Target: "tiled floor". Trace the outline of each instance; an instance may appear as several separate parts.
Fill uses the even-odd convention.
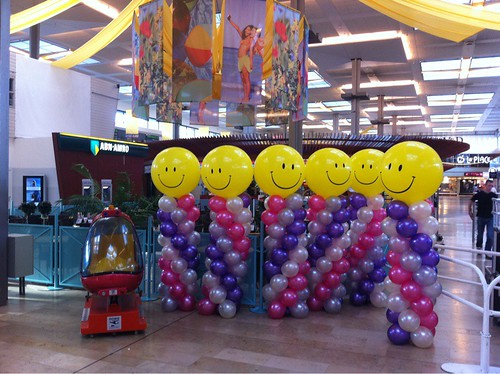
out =
[[[107,335],[90,338],[80,336],[80,320],[85,292],[72,290],[49,291],[46,287],[27,285],[26,296],[19,296],[17,285],[9,287],[9,305],[0,308],[0,372],[440,372],[441,363],[452,362],[479,364],[481,314],[445,296],[440,297],[435,307],[440,319],[433,347],[422,350],[413,346],[392,346],[386,336],[388,325],[384,310],[373,307],[355,307],[345,304],[340,314],[333,315],[322,312],[311,312],[306,319],[286,318],[274,321],[263,314],[255,314],[244,308],[232,319],[181,312],[162,313],[159,301],[144,302],[145,313],[149,326],[144,334]],[[441,198],[440,229],[446,244],[471,247],[471,221],[466,214],[467,200],[456,197]],[[480,304],[480,290],[475,286],[442,280],[445,289]],[[439,266],[439,274],[475,280],[472,271],[442,260]],[[500,366],[500,327],[491,323],[491,366]],[[481,258],[475,255],[444,250],[444,255],[485,265]]]

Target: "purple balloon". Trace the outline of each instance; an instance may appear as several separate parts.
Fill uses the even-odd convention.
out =
[[[218,250],[216,246],[216,245],[211,244],[206,247],[205,252],[206,256],[212,260],[218,260],[223,259],[224,255],[224,252]]]
[[[342,236],[344,233],[344,228],[342,224],[336,222],[332,222],[332,223],[326,226],[326,231],[330,237],[334,238],[338,238]]]
[[[374,289],[374,283],[372,280],[368,279],[363,279],[363,280],[359,282],[359,291],[364,294],[367,295],[371,294]]]
[[[298,243],[298,239],[296,235],[292,234],[287,234],[283,236],[281,242],[283,246],[286,250],[291,250],[297,247]]]
[[[197,246],[189,245],[187,247],[180,251],[180,256],[186,260],[187,261],[193,260],[198,254]]]
[[[160,231],[163,236],[167,237],[171,237],[175,235],[177,231],[177,225],[171,221],[165,221],[167,222],[162,222],[160,225]]]
[[[289,258],[287,251],[281,248],[276,248],[272,250],[270,258],[274,265],[279,266],[286,262]]]
[[[305,209],[304,208],[300,208],[293,211],[294,215],[294,219],[297,220],[302,221],[306,219],[307,213]]]
[[[388,321],[392,324],[397,324],[398,322],[398,318],[400,313],[399,312],[395,312],[390,309],[387,309],[386,312],[386,317]]]
[[[187,239],[184,235],[180,234],[176,234],[171,238],[171,242],[174,247],[180,250],[183,250],[187,245]]]
[[[387,274],[386,273],[384,269],[385,268],[380,267],[378,268],[376,268],[368,274],[369,277],[373,282],[378,283],[379,283],[383,282]]]
[[[357,209],[354,208],[350,206],[347,209],[349,213],[349,220],[352,221],[356,220],[358,218],[357,213]]]
[[[387,331],[387,335],[391,343],[397,345],[404,345],[409,343],[410,341],[411,336],[410,332],[406,331],[400,327],[397,323],[392,324]]]
[[[200,257],[198,253],[197,257],[192,260],[188,261],[188,268],[195,270],[198,269],[198,268],[200,264]]]
[[[221,277],[221,283],[226,289],[227,290],[233,290],[237,285],[238,287],[238,282],[236,276],[232,274],[228,273]]]
[[[236,303],[239,303],[241,300],[243,296],[243,292],[240,286],[237,285],[236,287],[232,289],[227,291],[227,293],[226,298]]]
[[[345,195],[341,195],[337,197],[339,198],[341,202],[341,206],[343,209],[347,208],[347,207],[349,204],[349,200]]]
[[[163,211],[162,209],[158,209],[157,214],[157,219],[158,217],[159,221],[164,222],[171,221],[170,216],[170,212]]]
[[[282,273],[281,272],[281,266],[278,266],[272,263],[272,261],[268,260],[266,261],[265,262],[263,267],[264,273],[264,274],[267,280],[270,280],[274,275]]]
[[[422,261],[422,265],[426,265],[431,267],[435,267],[439,263],[440,259],[438,252],[433,249],[429,250],[425,255],[421,256]]]
[[[307,247],[310,259],[314,259],[315,260],[321,257],[325,256],[325,250],[320,248],[316,245],[314,244],[312,244]]]
[[[339,223],[344,223],[348,221],[349,221],[350,215],[348,210],[343,208],[342,208],[335,212],[333,212],[333,220]]]
[[[240,199],[241,198],[243,202],[243,206],[246,208],[248,208],[250,206],[252,199],[252,197],[247,193],[245,192],[239,195]]]
[[[296,220],[286,227],[287,232],[295,235],[298,236],[304,233],[305,232],[307,227],[303,220]]]
[[[367,201],[366,197],[362,194],[358,193],[352,193],[349,198],[350,202],[350,205],[356,210],[362,207],[367,206]]]
[[[409,243],[412,250],[422,255],[426,254],[428,252],[432,249],[433,243],[433,242],[430,236],[424,233],[418,233],[411,238]]]
[[[395,200],[388,204],[386,211],[387,211],[387,215],[393,219],[398,220],[399,220],[408,216],[408,205],[403,202],[398,200]]]
[[[361,293],[363,292],[357,291],[353,291],[355,292],[351,292],[349,296],[350,303],[355,306],[361,306],[367,304],[368,300],[369,300],[366,294]]]
[[[324,250],[329,247],[332,243],[332,238],[327,234],[321,234],[316,237],[315,243],[320,249]]]
[[[385,256],[381,258],[376,260],[372,260],[376,268],[380,268],[386,265],[387,261]]]
[[[210,265],[210,271],[214,274],[218,276],[224,276],[227,272],[227,264],[222,260],[214,260]]]
[[[396,230],[398,234],[404,237],[411,237],[417,234],[418,229],[418,225],[416,221],[411,218],[407,217],[402,219],[397,222],[396,226]]]

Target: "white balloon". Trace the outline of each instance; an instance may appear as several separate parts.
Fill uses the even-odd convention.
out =
[[[388,308],[397,313],[399,313],[405,310],[409,307],[409,302],[398,292],[394,292],[389,295],[387,304]]]
[[[374,195],[376,196],[369,197],[367,200],[367,206],[373,210],[377,210],[383,208],[385,201],[384,202],[384,197],[381,195]]]
[[[396,228],[397,222],[398,221],[386,216],[382,222],[382,230],[387,236],[392,237],[393,237],[398,235]]]
[[[270,283],[271,287],[273,291],[278,293],[285,290],[288,286],[288,280],[286,276],[282,274],[276,274],[271,278]]]
[[[177,203],[175,198],[168,196],[164,195],[158,200],[158,205],[160,209],[166,212],[171,212],[177,207]]]
[[[387,296],[384,292],[376,291],[374,290],[370,295],[370,303],[376,307],[383,308],[387,307]]]
[[[169,237],[167,237],[163,236],[160,232],[157,239],[159,244],[163,247],[167,246],[171,241]]]
[[[325,257],[321,257],[317,259],[316,264],[316,268],[317,268],[319,272],[324,273],[331,271],[333,266],[332,261]]]
[[[174,272],[178,274],[180,274],[184,272],[187,269],[188,265],[187,261],[183,258],[182,257],[178,257],[178,258],[172,260],[171,263],[171,267]]]
[[[340,248],[336,247],[332,245],[325,250],[325,256],[328,260],[333,261],[339,261],[343,256],[343,250]]]
[[[357,215],[359,221],[365,223],[365,224],[370,223],[373,218],[373,210],[367,207],[363,207],[358,210]]]
[[[226,201],[226,206],[227,210],[236,215],[240,213],[242,211],[243,207],[243,200],[239,197],[231,197],[233,198],[228,198]]]
[[[430,216],[432,212],[432,208],[431,208],[430,204],[425,201],[419,201],[415,203],[414,203],[409,206],[409,216],[415,220],[419,221],[424,219]]]
[[[292,260],[288,260],[281,266],[281,270],[282,274],[289,278],[291,278],[298,274],[299,270],[299,266],[297,262]]]
[[[206,286],[206,287],[210,289],[215,287],[219,285],[220,283],[220,278],[214,274],[209,271],[206,271],[202,277],[202,284]]]

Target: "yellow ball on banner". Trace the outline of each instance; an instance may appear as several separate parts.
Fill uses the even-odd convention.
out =
[[[306,181],[309,188],[315,193],[321,196],[325,197],[341,195],[350,187],[352,178],[351,161],[348,155],[344,152],[340,150],[332,148],[323,148],[313,153],[307,161],[306,168]]]
[[[221,146],[214,149],[207,154],[202,161],[201,174],[202,180],[206,188],[215,195],[227,198],[234,197],[246,191],[253,179],[253,171],[251,159],[242,149],[234,146]]]
[[[212,55],[211,50],[212,43],[211,32],[211,25],[201,24],[194,27],[190,32],[186,40],[184,45],[187,56],[192,64],[197,67],[201,67],[205,65],[210,59]]]
[[[151,174],[152,180],[156,188],[165,195],[178,198],[193,191],[199,183],[200,175],[200,168],[198,159],[193,153],[186,149],[178,147],[171,147],[162,151],[154,158],[151,169]]]
[[[259,187],[266,193],[270,195],[278,195],[285,198],[298,190],[301,186],[304,180],[305,172],[305,165],[302,156],[294,149],[285,145],[273,145],[263,150],[256,158],[254,168],[255,180]]]
[[[371,197],[381,193],[384,189],[384,188],[381,182],[380,175],[384,153],[375,149],[364,149],[351,156],[351,161],[353,173],[352,185],[351,186],[355,191],[369,197]]]
[[[429,197],[437,190],[441,183],[443,178],[443,164],[437,152],[429,146],[421,142],[407,141],[395,145],[386,152],[382,163],[381,180],[385,189],[386,193],[395,199],[403,201],[407,204],[411,204],[425,199]]]

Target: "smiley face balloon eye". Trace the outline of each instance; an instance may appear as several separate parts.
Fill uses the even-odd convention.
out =
[[[385,191],[392,197],[409,204],[426,199],[436,191],[442,181],[443,175],[443,167],[442,162],[438,154],[429,146],[420,142],[409,141],[396,144],[386,152],[382,163],[387,166],[382,168],[380,175]]]
[[[153,160],[151,168],[151,175],[153,183],[157,189],[165,195],[178,198],[193,191],[199,183],[200,176],[199,165],[199,161],[193,153],[186,149],[178,147],[171,147],[160,152]]]
[[[356,152],[351,158],[353,173],[353,178],[351,187],[357,192],[363,194],[368,197],[374,196],[382,192],[384,188],[380,180],[380,172],[382,165],[382,161],[384,153],[378,150],[372,149],[363,149],[363,150]]]
[[[340,150],[332,148],[323,148],[313,153],[309,158],[306,165],[306,182],[313,192],[324,197],[337,196],[348,190],[351,184],[352,178],[351,162],[347,154]]]

